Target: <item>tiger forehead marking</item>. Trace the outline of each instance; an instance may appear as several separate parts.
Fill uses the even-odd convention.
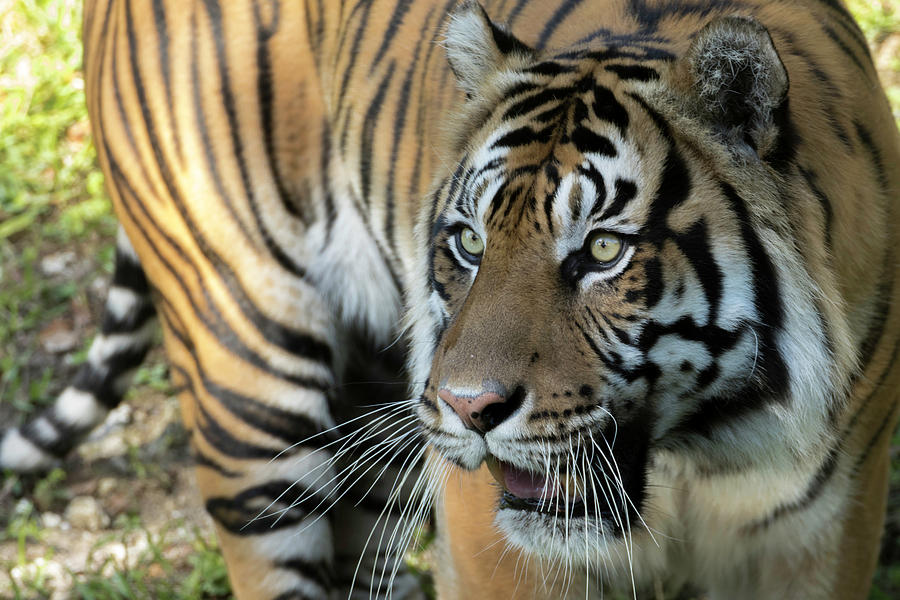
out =
[[[502,228],[522,225],[554,232],[559,226],[566,230],[574,222],[618,217],[624,222],[623,210],[636,193],[636,181],[645,177],[638,172],[640,151],[629,134],[629,114],[624,105],[630,92],[607,70],[617,64],[587,60],[588,69],[581,65],[569,67],[572,71],[541,82],[536,74],[511,84],[508,100],[498,105],[485,128],[487,139],[480,143],[475,142],[469,169],[472,173],[471,187],[461,185],[456,203],[488,227]],[[611,222],[633,231],[633,225]],[[510,214],[515,218],[514,225],[509,224]],[[618,88],[620,99],[610,86]],[[532,69],[540,73],[541,64]]]

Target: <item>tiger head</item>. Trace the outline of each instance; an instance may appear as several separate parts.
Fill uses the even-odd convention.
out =
[[[633,528],[655,527],[675,515],[655,510],[668,483],[687,472],[716,473],[741,470],[784,474],[818,455],[834,436],[829,420],[855,366],[842,308],[822,301],[835,287],[825,268],[813,274],[809,258],[825,254],[810,231],[822,222],[814,207],[793,200],[782,167],[791,160],[794,141],[787,112],[789,77],[766,29],[750,17],[715,18],[690,40],[670,46],[623,37],[555,51],[535,51],[492,22],[479,4],[469,1],[452,14],[445,43],[450,66],[466,96],[446,145],[450,168],[436,182],[418,225],[420,281],[412,299],[413,378],[420,383],[417,413],[429,442],[441,458],[469,471],[487,462],[499,485],[495,522],[510,542],[534,553],[568,559],[607,552]],[[570,548],[564,530],[593,532]]]

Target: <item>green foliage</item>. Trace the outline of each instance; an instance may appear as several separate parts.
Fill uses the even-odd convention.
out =
[[[900,8],[896,1],[876,0],[847,0],[848,7],[853,14],[867,38],[873,43],[881,42],[887,36],[893,33],[900,32]]]
[[[82,233],[89,227],[109,217],[109,204],[102,190],[102,176],[95,168],[95,153],[91,145],[84,98],[80,40],[81,0],[0,0],[0,153],[0,223],[0,239],[6,239],[32,226],[41,217],[57,217],[56,226],[48,231],[64,240]]]
[[[221,600],[232,598],[223,559],[217,545],[197,532],[191,545],[191,553],[187,560],[187,567],[177,565],[168,556],[171,549],[164,532],[155,535],[146,530],[145,535],[146,547],[131,567],[108,557],[98,560],[89,559],[90,574],[76,575],[73,597],[82,600]],[[95,551],[103,550],[104,544],[96,546]]]
[[[56,280],[43,276],[38,267],[42,256],[70,243],[83,244],[86,235],[99,233],[112,245],[114,223],[110,203],[103,190],[103,176],[97,168],[84,99],[80,34],[82,0],[0,0],[0,189],[0,313],[0,398],[11,403],[19,414],[32,412],[47,402],[55,370],[35,359],[35,331],[66,311],[67,301],[81,293],[88,281]]]

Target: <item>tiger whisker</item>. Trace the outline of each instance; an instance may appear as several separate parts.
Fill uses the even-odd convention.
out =
[[[245,527],[260,518],[267,515],[267,511],[303,479],[309,479],[310,475],[320,472],[321,473],[309,482],[309,489],[314,488],[316,483],[329,472],[329,468],[345,454],[345,449],[351,449],[365,442],[376,434],[365,435],[365,432],[377,427],[382,423],[389,420],[392,415],[381,416],[375,421],[336,439],[318,448],[298,459],[298,465],[331,446],[337,444],[342,444],[338,451],[321,463],[313,467],[305,473],[303,478],[294,481],[245,525]],[[363,415],[345,423],[351,422],[383,411],[387,406],[374,411],[370,411]],[[325,485],[315,487],[315,491],[321,490]],[[353,441],[356,436],[362,436],[359,440]],[[288,448],[294,447],[304,442],[302,441]],[[398,413],[402,410],[394,406]],[[313,439],[315,435],[307,439]]]
[[[407,502],[403,507],[386,546],[383,541],[388,525],[386,520],[382,528],[375,554],[376,558],[381,555],[381,548],[385,546],[385,557],[396,548],[393,544],[394,536],[403,523],[410,509],[416,505],[416,499],[422,491],[423,484],[427,485],[429,474],[425,469],[420,469],[411,489],[408,494]],[[408,478],[410,474],[427,448],[423,446],[413,462],[402,469],[403,477],[396,478],[391,493],[391,498],[388,504],[388,510],[392,509],[398,500]],[[386,570],[386,563],[382,569],[379,577],[378,588],[381,588]],[[374,576],[370,584],[370,594],[375,583]],[[428,505],[428,497],[423,497],[423,505]],[[397,571],[392,569],[391,580]],[[411,523],[410,527],[416,528],[417,523]],[[399,569],[399,562],[394,566]]]
[[[347,474],[349,476],[366,464],[371,463],[361,474],[338,495],[324,511],[319,512],[319,508],[329,500],[336,492],[333,490],[326,495],[310,512],[319,514],[313,521],[303,527],[300,532],[312,525],[327,514],[337,503],[353,490],[353,486],[357,483],[370,471],[378,464],[375,460],[387,455],[395,448],[405,440],[406,442],[398,452],[403,448],[416,440],[417,431],[413,430],[395,439],[391,440],[387,446],[365,460],[365,462],[356,462]],[[303,498],[293,503],[290,509],[302,503]],[[286,512],[287,508],[276,520],[276,523]]]
[[[434,499],[436,490],[435,484],[440,476],[435,472],[424,470],[418,476],[410,497],[416,498],[418,494],[422,493],[422,500],[411,515],[407,525],[400,532],[400,536],[397,546],[392,545],[399,526],[404,523],[408,507],[416,506],[416,502],[411,502],[404,508],[388,542],[387,552],[393,548],[398,556],[402,550],[408,547],[416,530],[426,518]],[[399,567],[398,561],[392,570],[387,584],[390,591],[393,587],[393,582]],[[379,583],[379,589],[384,575],[383,569]],[[445,468],[445,472],[449,473],[449,469]]]
[[[392,510],[399,497],[400,491],[403,485],[417,465],[419,460],[426,452],[428,446],[424,445],[414,455],[415,459],[405,467],[402,467],[400,472],[395,480],[393,488],[388,500],[381,511],[368,535],[364,544],[351,581],[351,592],[357,579],[370,542],[378,529],[378,525]],[[376,549],[375,558],[376,563],[379,555],[378,549]],[[374,583],[374,576],[373,580],[370,584],[370,592],[372,583]],[[421,470],[418,477],[421,477]],[[399,479],[399,485],[396,483]],[[386,522],[383,528],[387,526]]]
[[[357,469],[365,455],[359,459],[353,464],[336,473],[331,479],[318,486],[316,484],[329,472],[329,468],[339,461],[345,452],[340,450],[325,462],[305,473],[307,480],[310,473],[320,470],[320,474],[307,484],[307,491],[302,494],[288,507],[272,513],[267,512],[272,505],[279,500],[291,489],[302,481],[302,478],[295,481],[253,519],[253,521],[263,516],[270,516],[274,514],[284,514],[298,504],[311,497],[339,478],[349,476],[347,469],[352,467]],[[332,487],[323,498],[327,499],[338,491]],[[383,442],[366,450],[366,453],[377,450]],[[357,445],[370,438],[369,437],[356,441]],[[405,423],[399,427],[406,427],[410,423]],[[407,421],[412,419],[406,418]]]
[[[351,423],[370,417],[377,412],[381,412],[385,410],[394,409],[405,406],[414,404],[418,399],[410,399],[408,400],[384,403],[380,405],[376,405],[376,410],[367,412],[351,419],[349,419],[303,439],[288,446],[282,450],[269,460],[269,464],[279,459],[282,455],[299,446],[305,445],[311,440],[346,426]],[[328,446],[324,446],[317,449],[318,450]],[[331,442],[327,445],[330,445],[335,442]]]

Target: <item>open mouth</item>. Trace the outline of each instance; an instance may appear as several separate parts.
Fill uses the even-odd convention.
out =
[[[571,519],[595,513],[596,503],[586,501],[585,484],[572,474],[560,473],[556,476],[548,476],[525,470],[489,455],[485,463],[503,491],[497,508],[527,511],[551,515],[566,516]]]

